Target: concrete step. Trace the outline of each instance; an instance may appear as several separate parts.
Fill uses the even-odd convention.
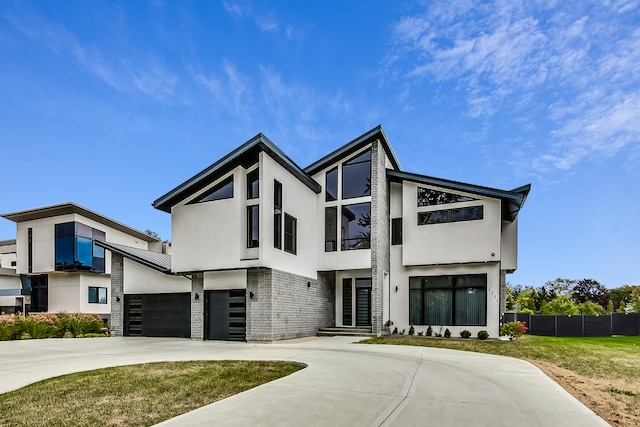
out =
[[[320,336],[376,336],[372,331],[371,327],[329,327],[327,328],[320,328],[317,335]]]

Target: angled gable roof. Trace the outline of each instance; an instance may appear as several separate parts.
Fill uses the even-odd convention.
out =
[[[379,125],[372,129],[310,165],[303,170],[308,174],[313,175],[334,163],[344,158],[349,156],[361,148],[377,139],[381,141],[384,149],[393,166],[394,169],[401,170],[401,166],[387,138],[381,125]]]
[[[439,178],[432,177],[406,172],[387,169],[387,176],[390,181],[395,182],[409,181],[427,185],[431,185],[443,188],[499,199],[502,201],[502,220],[514,221],[517,217],[519,211],[522,207],[531,189],[531,183],[512,190],[503,190]]]
[[[167,212],[171,212],[171,207],[199,191],[239,165],[248,167],[255,163],[260,152],[265,152],[315,193],[320,193],[321,187],[296,164],[263,134],[259,133],[235,150],[156,200],[151,204],[157,209]]]

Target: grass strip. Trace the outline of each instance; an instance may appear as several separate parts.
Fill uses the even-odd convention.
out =
[[[49,379],[0,395],[0,426],[29,426],[36,425],[59,426],[128,426],[132,425],[149,426],[290,374],[304,368],[304,364],[289,362],[245,361],[190,361],[186,362],[164,362],[116,367],[72,374]]]

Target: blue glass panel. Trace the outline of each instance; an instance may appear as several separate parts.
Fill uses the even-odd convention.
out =
[[[74,259],[74,237],[59,237],[55,239],[55,269],[59,271],[60,270],[73,269]]]
[[[88,290],[88,302],[91,303],[97,303],[98,301],[98,288],[94,287],[89,287]]]
[[[81,237],[76,237],[77,252],[76,255],[76,267],[80,269],[91,269],[93,262],[93,242],[91,238]]]

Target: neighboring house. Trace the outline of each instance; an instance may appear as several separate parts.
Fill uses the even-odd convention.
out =
[[[20,278],[16,273],[17,260],[16,247],[16,240],[5,240],[0,242],[0,314],[12,314],[20,312],[24,312],[24,299],[21,292]]]
[[[12,287],[2,290],[2,282],[0,278],[0,296],[10,292],[15,306],[21,305],[21,310],[28,312],[82,312],[98,314],[107,319],[111,311],[110,285],[111,262],[110,255],[97,242],[107,241],[142,249],[162,250],[162,242],[141,232],[73,203],[63,203],[55,205],[0,215],[17,224],[17,237],[13,247],[14,273]],[[4,299],[0,299],[0,305],[4,306]]]
[[[245,339],[249,341],[269,341],[315,335],[321,327],[363,327],[375,334],[383,333],[385,321],[392,320],[399,331],[415,324],[418,329],[448,327],[455,336],[465,328],[473,333],[483,329],[497,337],[505,302],[505,275],[517,268],[517,216],[530,190],[530,185],[507,191],[403,172],[382,128],[378,126],[304,169],[298,166],[261,133],[155,201],[152,206],[172,215],[172,256],[161,260],[149,253],[107,243],[102,245],[113,253],[112,294],[112,326],[113,334],[187,336],[197,339]]]

